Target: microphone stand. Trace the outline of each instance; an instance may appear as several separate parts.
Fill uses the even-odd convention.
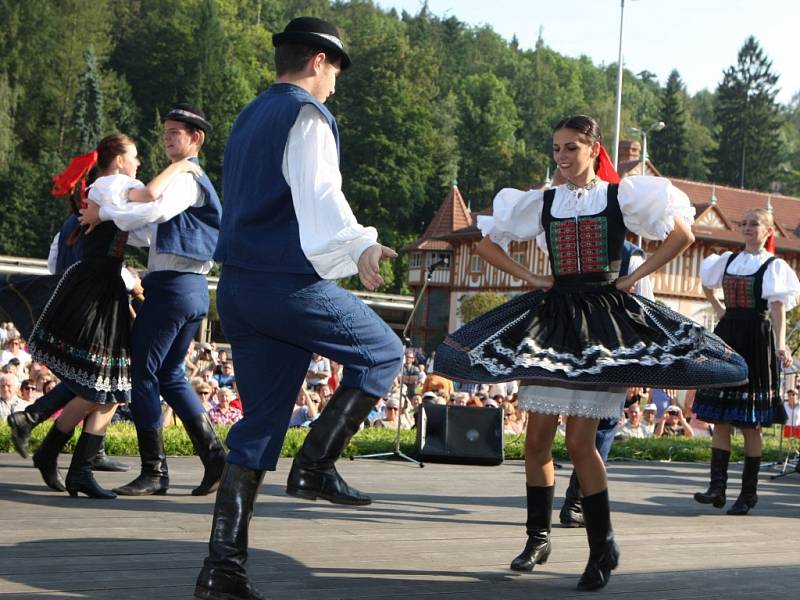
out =
[[[387,452],[352,456],[351,460],[358,458],[382,458],[395,457],[419,465],[420,469],[425,466],[423,462],[417,460],[403,453],[400,448],[401,426],[401,420],[407,408],[409,400],[407,392],[409,384],[402,383],[408,375],[408,371],[404,366],[400,386],[400,408],[398,415],[394,450]],[[402,332],[403,356],[411,346],[411,340],[408,333],[415,314],[436,269],[440,266],[449,266],[449,262],[445,259],[430,265],[427,269],[425,280],[422,289],[413,306],[410,314]]]

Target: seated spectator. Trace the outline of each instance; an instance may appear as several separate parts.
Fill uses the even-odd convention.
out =
[[[672,405],[667,407],[662,417],[658,422],[655,429],[654,437],[673,436],[678,436],[693,437],[694,433],[691,427],[685,419],[682,411],[680,407],[676,405]]]
[[[462,392],[456,392],[452,394],[451,393],[450,404],[456,406],[467,406],[469,399],[469,394]]]
[[[657,420],[657,406],[653,403],[646,403],[643,408],[642,420],[644,424],[647,428],[651,436],[654,434]]]
[[[198,369],[202,373],[210,368],[212,377],[216,365],[213,356],[213,347],[207,343],[200,343],[198,353],[195,363]],[[203,375],[204,379],[205,375]]]
[[[432,374],[427,376],[422,389],[423,393],[431,391],[443,396],[445,398],[449,398],[454,390],[452,381],[440,375]]]
[[[183,368],[186,377],[191,380],[193,378],[199,373],[199,367],[193,359],[195,354],[195,341],[191,340],[187,353],[184,359]]]
[[[42,380],[41,385],[41,391],[42,395],[46,394],[52,390],[58,383],[58,380],[53,377],[47,377]]]
[[[222,369],[223,365],[230,360],[229,357],[228,351],[224,349],[220,349],[217,354],[217,365],[214,372],[214,376],[221,374],[223,370]]]
[[[693,406],[696,393],[696,390],[687,390],[684,403],[684,412],[687,417],[687,422],[689,422],[694,433],[694,437],[709,437],[713,435],[713,425],[700,419],[693,410]]]
[[[0,375],[0,423],[5,424],[7,417],[14,412],[22,411],[29,405],[21,399],[18,395],[19,384],[15,374],[4,373]]]
[[[233,398],[231,401],[231,406],[243,412],[243,404],[242,406],[240,395],[238,391],[238,387],[236,381],[234,380],[232,389],[233,393]]]
[[[504,417],[504,433],[507,434],[519,435],[525,431],[524,426],[518,416],[515,404],[506,400],[502,405]]]
[[[312,421],[316,419],[319,413],[318,408],[319,396],[314,392],[301,387],[297,397],[293,411],[289,423],[289,427],[308,427]]]
[[[642,414],[641,406],[637,403],[633,403],[626,409],[627,419],[624,424],[620,426],[618,431],[622,439],[626,439],[635,438],[640,439],[650,437],[652,434],[641,418]]]
[[[14,357],[9,360],[7,364],[3,368],[3,372],[6,373],[12,374],[16,377],[18,381],[26,378],[26,371],[24,367],[21,363],[19,358]]]
[[[220,388],[217,395],[218,403],[208,411],[209,420],[214,424],[233,424],[239,421],[243,415],[239,409],[232,407],[230,403],[233,398],[233,393],[231,389],[227,388]]]
[[[24,349],[25,345],[24,341],[16,330],[8,331],[8,337],[5,342],[3,351],[0,355],[0,365],[6,365],[14,358],[18,359],[19,365],[23,368],[27,368],[32,360],[31,356]]]
[[[311,359],[307,373],[306,380],[307,386],[316,392],[322,385],[326,385],[332,374],[332,370],[330,360],[314,352]]]
[[[421,389],[425,382],[427,378],[427,374],[425,365],[421,364],[417,367],[419,371],[417,387]]]
[[[413,351],[410,350],[405,352],[404,363],[401,372],[401,380],[403,384],[407,386],[410,394],[413,394],[420,383],[421,372],[419,368],[415,363],[415,355]]]
[[[213,389],[207,382],[200,380],[194,386],[194,390],[206,412],[209,412],[213,405],[212,399],[213,393]]]
[[[791,388],[787,390],[785,395],[786,399],[784,406],[787,416],[787,420],[786,427],[800,427],[800,403],[798,400],[798,394],[796,389]]]
[[[484,407],[485,396],[479,393],[474,395],[470,396],[465,406],[480,408]]]
[[[211,382],[213,381],[218,384],[214,378],[214,369],[210,367],[199,371],[201,379],[210,385],[214,385]]]
[[[394,397],[385,402],[385,417],[372,423],[374,427],[395,429],[398,425],[398,420],[401,429],[411,429],[411,424],[406,417],[406,415],[400,415],[400,401]]]
[[[228,388],[232,388],[235,378],[232,361],[226,360],[225,362],[220,364],[220,368],[221,372],[213,375],[220,387]]]
[[[20,391],[19,396],[22,400],[28,404],[30,404],[35,401],[38,396],[38,392],[35,385],[33,381],[29,379],[24,379],[20,385]]]

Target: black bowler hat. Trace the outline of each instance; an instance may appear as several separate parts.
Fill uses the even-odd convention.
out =
[[[196,108],[189,104],[183,103],[175,105],[162,119],[162,123],[168,120],[178,121],[188,123],[200,129],[206,133],[210,132],[212,128],[211,124],[207,121],[205,115],[202,110]]]
[[[283,32],[274,34],[272,40],[275,47],[288,43],[297,43],[315,47],[319,47],[332,52],[339,56],[341,60],[341,70],[350,67],[351,61],[345,50],[337,27],[331,23],[315,17],[298,17],[289,22]]]

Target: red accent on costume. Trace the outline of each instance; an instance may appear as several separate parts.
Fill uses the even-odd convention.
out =
[[[93,150],[85,154],[74,157],[62,172],[53,176],[54,184],[50,194],[57,196],[64,196],[70,194],[74,191],[76,185],[80,182],[80,196],[82,201],[85,201],[85,190],[86,188],[85,179],[90,170],[94,167],[97,161],[97,151]]]
[[[776,243],[774,233],[772,233],[767,239],[765,245],[765,249],[769,252],[774,255],[776,254]]]
[[[600,179],[609,183],[620,183],[620,177],[614,167],[604,147],[601,144],[598,158],[599,160],[599,164],[595,175]]]

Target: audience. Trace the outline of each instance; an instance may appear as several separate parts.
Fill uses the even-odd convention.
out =
[[[0,422],[5,423],[6,418],[12,413],[24,410],[28,404],[18,396],[19,385],[16,375],[9,373],[4,373],[0,375]]]
[[[677,436],[694,437],[694,431],[686,420],[680,407],[676,405],[670,405],[665,410],[655,429],[654,437],[673,436]]]
[[[637,438],[646,438],[652,435],[651,431],[641,419],[642,413],[641,406],[637,403],[632,403],[625,411],[628,419],[620,426],[618,431],[622,439]]]
[[[217,392],[217,403],[208,410],[208,415],[210,420],[213,424],[224,425],[229,425],[238,422],[243,416],[242,411],[230,405],[233,398],[233,391],[229,388],[220,388]]]

